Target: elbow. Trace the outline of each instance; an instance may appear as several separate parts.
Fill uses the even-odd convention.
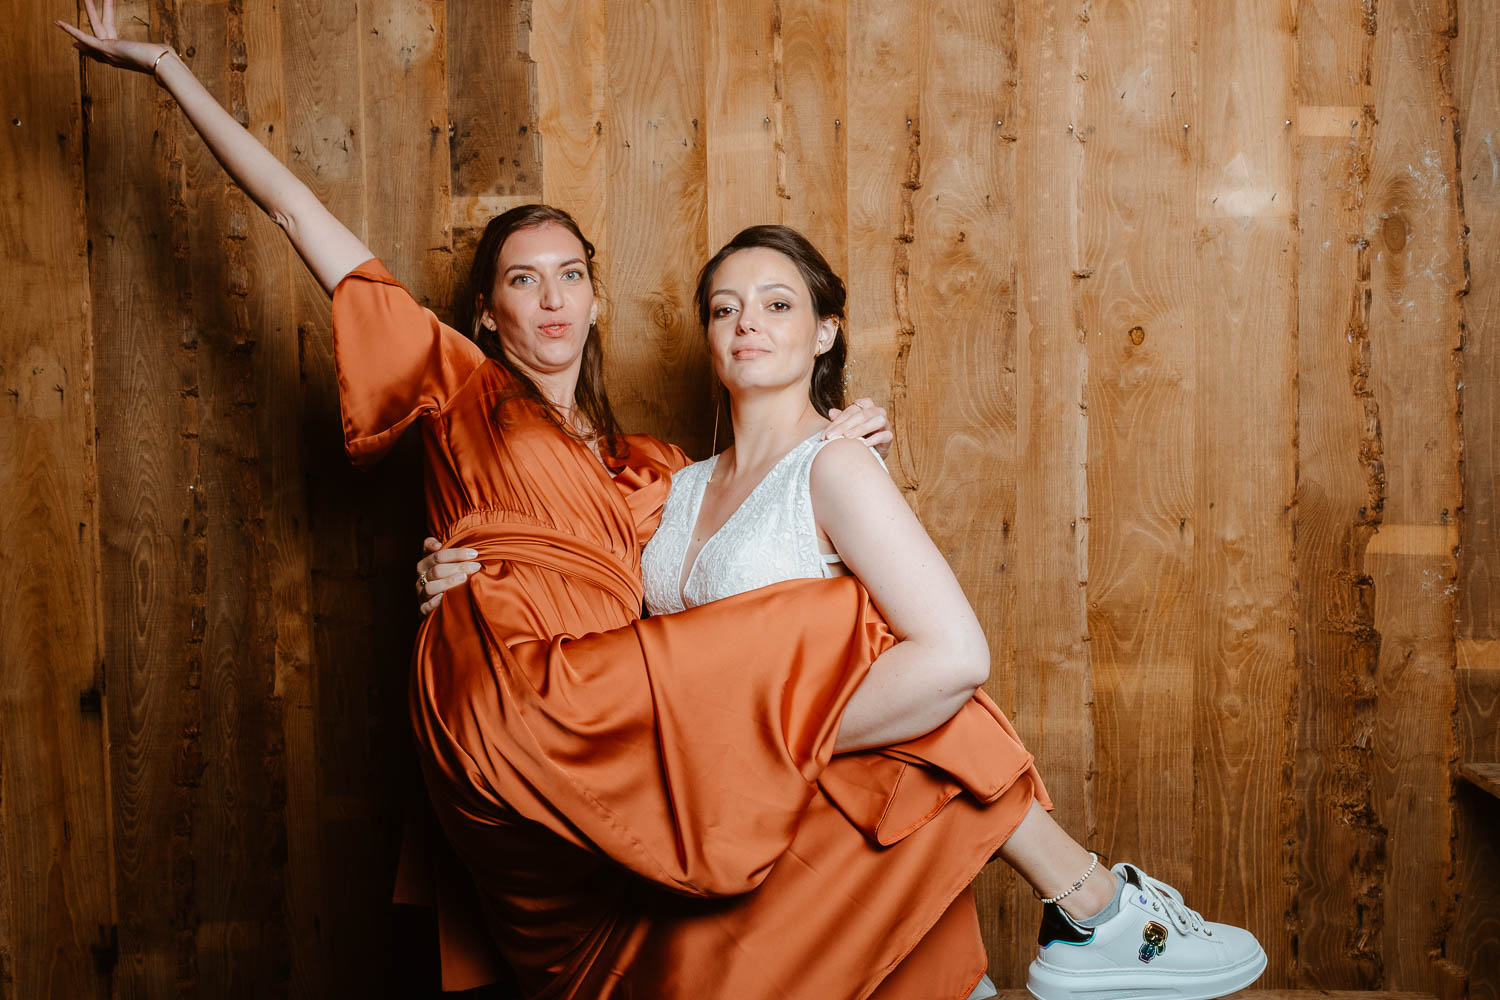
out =
[[[988,643],[981,629],[975,627],[971,633],[961,636],[955,644],[952,660],[952,677],[955,687],[966,692],[969,697],[987,682],[990,675],[991,657]]]

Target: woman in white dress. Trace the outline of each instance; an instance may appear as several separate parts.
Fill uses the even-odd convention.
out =
[[[951,570],[870,448],[856,439],[823,440],[829,410],[843,405],[845,285],[806,238],[783,226],[757,226],[743,231],[708,262],[701,272],[696,297],[714,370],[728,392],[735,441],[723,452],[676,474],[660,525],[643,554],[644,589],[651,614],[672,613],[789,579],[852,574],[865,586],[898,640],[852,697],[841,721],[837,750],[850,752],[902,743],[940,727],[968,703],[989,674],[987,638]],[[1242,929],[1205,922],[1173,889],[1125,863],[1101,871],[1097,857],[1075,842],[1035,800],[997,854],[1029,881],[1044,902],[1038,953],[1027,986],[1043,1000],[1121,989],[1182,1000],[1205,1000],[1244,988],[1260,975],[1266,959],[1254,937]],[[465,565],[453,551],[440,549],[419,562],[429,607],[441,590],[462,582]],[[971,996],[992,996],[993,988],[983,979]]]

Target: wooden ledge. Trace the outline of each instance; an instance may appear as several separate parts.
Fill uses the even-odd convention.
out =
[[[1461,776],[1477,787],[1500,799],[1500,763],[1487,763],[1465,762],[1460,765],[1459,772]]]

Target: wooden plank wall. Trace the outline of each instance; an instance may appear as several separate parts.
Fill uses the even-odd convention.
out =
[[[1087,844],[1172,881],[1209,915],[1251,926],[1271,957],[1263,986],[1500,994],[1498,803],[1450,779],[1455,758],[1500,759],[1500,602],[1494,489],[1500,448],[1500,184],[1492,134],[1500,117],[1499,13],[1486,1],[928,1],[288,0],[282,3],[121,0],[126,31],[171,41],[224,103],[362,235],[423,300],[445,314],[480,226],[498,210],[542,198],[572,210],[600,248],[612,393],[624,423],[708,453],[716,410],[690,296],[698,263],[744,224],[775,220],[803,228],[849,278],[853,388],[886,404],[899,433],[891,470],[960,575],[994,643],[992,689],[1038,756],[1063,823]],[[0,541],[13,569],[1,586],[0,997],[419,995],[423,932],[386,906],[413,770],[403,716],[410,567],[421,529],[412,443],[370,472],[341,458],[325,296],[148,80],[80,64],[45,21],[78,14],[65,0],[46,0],[17,22],[4,83],[6,311],[13,321],[0,349]],[[995,980],[1022,985],[1038,907],[1011,873],[991,865],[977,884]]]

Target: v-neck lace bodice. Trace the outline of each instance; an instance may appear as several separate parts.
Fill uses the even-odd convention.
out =
[[[685,578],[683,572],[692,536],[718,456],[689,466],[676,475],[657,531],[642,554],[642,570],[646,605],[652,614],[675,612],[785,580],[826,576],[830,557],[822,555],[810,492],[810,472],[814,460],[826,442],[819,433],[792,449],[778,461],[722,526],[703,544]]]

